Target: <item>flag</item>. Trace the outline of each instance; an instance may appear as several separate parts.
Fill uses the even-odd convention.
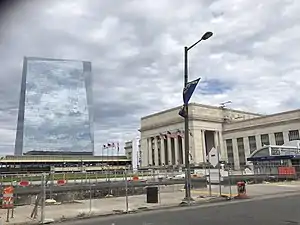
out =
[[[169,131],[168,130],[166,136],[168,137],[172,137],[172,133]]]
[[[192,130],[189,130],[189,134],[192,138],[193,136],[193,135],[191,131]]]
[[[109,143],[108,142],[107,147],[111,147],[111,144]]]
[[[184,132],[178,129],[177,132],[177,136],[181,137],[182,139],[184,136]]]
[[[193,157],[191,153],[189,152],[190,161],[191,160],[193,160]]]
[[[184,106],[182,106],[179,111],[178,113],[181,117],[185,118],[186,116],[186,114]]]
[[[119,143],[117,143],[117,150],[119,153],[120,148],[119,150]]]
[[[200,78],[197,79],[189,82],[188,82],[186,86],[184,87],[183,94],[183,102],[186,106],[187,105],[194,92],[195,88],[197,87],[198,83],[200,80]]]
[[[105,145],[103,145],[103,148],[106,149],[108,147]]]
[[[166,139],[166,135],[161,133],[160,132],[160,136],[165,140]]]
[[[112,147],[115,148],[115,143],[112,143]]]

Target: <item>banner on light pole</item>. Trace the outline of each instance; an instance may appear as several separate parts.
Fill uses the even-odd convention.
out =
[[[186,86],[184,87],[183,92],[183,102],[186,106],[187,105],[195,90],[201,78],[198,78],[198,79],[188,82]]]

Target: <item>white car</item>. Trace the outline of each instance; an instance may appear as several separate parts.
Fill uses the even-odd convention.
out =
[[[185,179],[185,174],[178,174],[173,176],[167,177],[171,180],[174,180]]]

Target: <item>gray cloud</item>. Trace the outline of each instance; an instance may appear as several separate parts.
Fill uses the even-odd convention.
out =
[[[268,113],[299,107],[299,102],[292,101],[300,86],[298,80],[300,68],[297,48],[300,38],[299,15],[300,5],[299,1],[269,0],[260,1],[208,0],[199,1],[192,0],[187,4],[182,0],[162,0],[155,3],[151,0],[123,0],[109,1],[85,0],[43,1],[30,0],[22,1],[2,15],[0,46],[0,120],[1,124],[0,133],[1,137],[0,152],[5,151],[14,144],[18,103],[21,79],[22,61],[24,56],[32,56],[92,61],[94,85],[95,135],[97,147],[111,140],[125,140],[138,134],[139,118],[154,112],[181,104],[183,50],[183,46],[194,43],[206,30],[214,31],[214,36],[193,49],[189,52],[189,62],[190,80],[201,76],[202,80],[192,101],[216,105],[229,99],[233,102],[232,107],[259,112]]]

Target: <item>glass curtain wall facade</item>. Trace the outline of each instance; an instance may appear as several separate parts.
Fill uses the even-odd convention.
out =
[[[21,155],[30,152],[39,151],[50,152],[48,151],[65,152],[91,152],[93,155],[94,149],[93,114],[92,103],[92,84],[91,63],[80,61],[53,59],[38,58],[32,57],[25,57],[23,63],[23,68],[18,116],[15,146],[15,155]]]

